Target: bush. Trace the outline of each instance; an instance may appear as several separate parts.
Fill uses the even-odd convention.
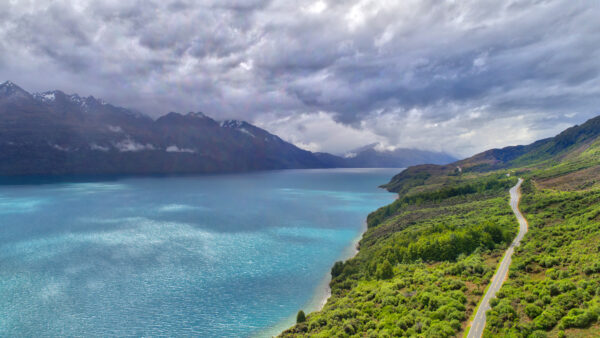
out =
[[[393,277],[393,269],[391,263],[386,259],[383,263],[379,264],[377,268],[377,277],[380,279],[389,279]]]
[[[542,308],[534,304],[528,304],[525,308],[524,310],[527,316],[531,319],[533,319],[540,315],[542,312],[543,311]]]
[[[537,330],[527,336],[529,338],[546,338],[547,336],[546,332],[538,330]]]
[[[455,330],[446,322],[438,322],[434,324],[428,329],[428,330],[424,332],[424,336],[429,337],[450,337],[454,335],[455,334]]]
[[[557,323],[561,316],[559,310],[551,308],[542,312],[539,316],[535,318],[534,322],[537,328],[544,330],[549,330],[553,328]]]
[[[597,321],[597,314],[590,310],[572,309],[567,316],[563,317],[560,324],[560,329],[573,328],[584,328],[588,326],[593,322]]]
[[[600,262],[596,262],[591,266],[586,266],[584,269],[584,273],[587,275],[595,274],[600,272]]]

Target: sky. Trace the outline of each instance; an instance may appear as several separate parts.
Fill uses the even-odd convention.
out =
[[[381,149],[406,147],[448,152],[461,158],[494,147],[523,144],[550,136],[600,113],[600,1],[556,0],[491,1],[485,0],[401,0],[394,1],[256,0],[3,0],[0,9],[0,81],[9,80],[32,92],[59,89],[71,94],[91,95],[156,117],[171,112],[201,111],[216,119],[243,119],[258,125],[307,150],[341,153],[376,141]]]

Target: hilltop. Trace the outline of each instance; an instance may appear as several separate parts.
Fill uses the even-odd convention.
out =
[[[451,183],[471,173],[475,175],[488,172],[518,168],[525,168],[529,170],[547,168],[566,162],[581,162],[580,155],[590,148],[595,148],[600,134],[600,116],[589,120],[580,126],[574,126],[553,137],[540,140],[528,145],[520,146],[512,146],[499,149],[492,149],[475,155],[469,158],[461,160],[445,165],[421,165],[413,166],[395,176],[384,187],[393,192],[406,193],[414,189],[419,190],[425,187],[431,188]]]

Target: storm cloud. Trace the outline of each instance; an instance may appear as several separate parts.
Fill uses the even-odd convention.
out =
[[[516,1],[448,0],[360,1],[208,0],[204,1],[34,0],[7,0],[0,8],[0,81],[10,80],[33,92],[57,89],[96,97],[158,117],[170,111],[202,111],[216,119],[235,118],[251,121],[306,149],[339,152],[378,141],[382,147],[410,147],[446,151],[462,157],[492,147],[524,143],[548,136],[600,113],[600,5],[589,1],[530,0]]]

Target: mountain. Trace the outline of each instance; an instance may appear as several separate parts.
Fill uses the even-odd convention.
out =
[[[444,164],[456,161],[456,158],[446,153],[404,148],[398,148],[394,150],[377,150],[378,143],[368,145],[352,150],[341,156],[337,156],[327,153],[314,153],[325,165],[333,167],[356,168],[402,168],[423,163]]]
[[[30,94],[12,82],[0,84],[0,175],[127,174],[157,174],[241,172],[255,170],[298,168],[321,168],[327,166],[314,154],[299,148],[262,129],[242,121],[228,121],[218,122],[201,113],[178,114],[173,112],[154,120],[135,111],[112,105],[91,96],[83,98],[76,94],[70,95],[58,91]]]
[[[399,148],[392,150],[377,150],[378,143],[374,143],[351,151],[347,153],[343,156],[343,165],[348,167],[385,168],[403,168],[413,165],[426,163],[437,164],[446,164],[457,160],[446,153],[404,148]]]

